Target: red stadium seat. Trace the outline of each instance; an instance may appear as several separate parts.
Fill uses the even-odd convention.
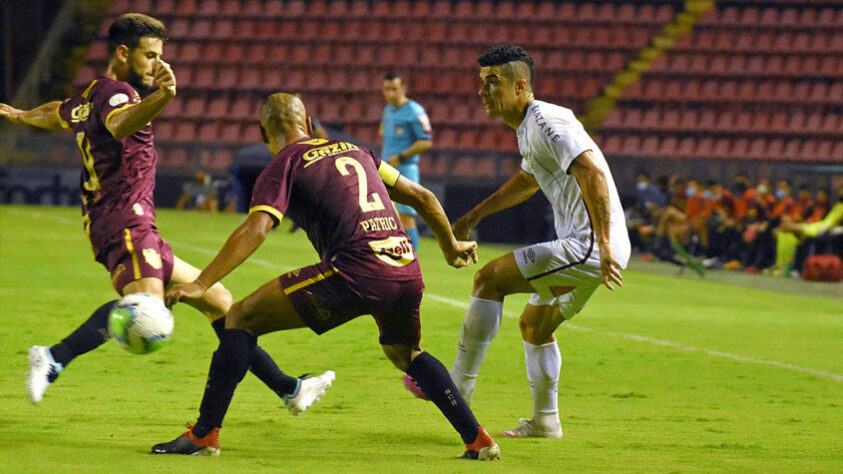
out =
[[[176,124],[174,133],[171,139],[176,142],[192,142],[196,140],[196,122],[184,120],[179,120]]]
[[[729,139],[720,137],[716,139],[710,155],[713,158],[719,159],[726,158],[730,156],[730,151],[731,143]]]
[[[608,156],[620,154],[622,150],[622,137],[619,135],[611,135],[602,143],[601,150],[604,154]]]
[[[798,159],[800,150],[802,146],[802,139],[790,139],[785,143],[782,154],[782,159],[787,160],[794,160]]]
[[[679,158],[690,158],[698,155],[696,138],[690,137],[685,137],[680,140],[677,150],[676,148],[675,156]]]
[[[634,156],[638,156],[640,152],[641,148],[641,138],[637,135],[629,135],[624,137],[623,141],[622,150],[618,153],[621,155]]]
[[[783,139],[779,138],[774,138],[767,143],[767,147],[766,149],[765,156],[761,157],[762,159],[781,160],[785,158],[784,147],[784,143]]]
[[[714,144],[714,140],[710,137],[702,137],[697,144],[695,152],[693,156],[696,157],[706,158],[710,158],[713,156]]]
[[[183,110],[181,115],[188,118],[197,118],[203,116],[205,112],[205,98],[201,96],[198,96],[187,99]]]
[[[640,150],[641,155],[645,157],[653,157],[658,156],[659,144],[659,137],[650,135],[645,138],[641,147]],[[636,154],[633,150],[631,153]]]
[[[216,143],[219,136],[220,122],[216,121],[212,121],[204,121],[200,124],[197,135],[196,140],[203,143]]]

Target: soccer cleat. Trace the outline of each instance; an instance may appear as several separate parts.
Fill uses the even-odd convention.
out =
[[[43,398],[45,392],[48,387],[58,376],[62,369],[61,365],[55,362],[48,347],[44,346],[32,346],[29,350],[28,358],[30,367],[26,375],[26,385],[30,399],[33,404],[39,403]]]
[[[480,426],[476,440],[470,444],[466,444],[466,451],[460,458],[474,460],[487,461],[500,460],[501,456],[501,452],[499,447],[490,436],[485,428]]]
[[[307,378],[300,377],[299,387],[295,396],[284,395],[283,399],[291,414],[295,416],[299,416],[309,408],[314,403],[319,400],[330,386],[335,378],[335,372],[329,370],[319,376]]]
[[[511,430],[502,433],[505,437],[518,438],[536,437],[543,438],[561,438],[563,435],[560,422],[556,422],[550,426],[544,426],[533,422],[533,420],[525,418],[521,418],[517,427]]]
[[[193,425],[188,423],[186,426],[189,430],[172,441],[154,445],[151,452],[154,454],[173,454],[196,455],[219,456],[220,452],[219,441],[219,427],[215,427],[209,434],[202,438],[196,437],[192,431]]]
[[[421,389],[416,382],[409,374],[405,374],[403,378],[403,382],[406,389],[412,393],[415,397],[427,401],[431,400],[427,396]]]

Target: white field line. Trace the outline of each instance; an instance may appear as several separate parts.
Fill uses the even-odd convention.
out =
[[[730,359],[742,362],[771,366],[792,371],[804,373],[837,381],[843,381],[843,375],[771,360],[755,358],[682,344],[662,339],[657,339],[639,335],[588,328],[566,323],[560,327],[571,330],[627,339],[638,342],[642,342],[688,352],[700,352],[711,356]],[[16,215],[53,220],[64,224],[75,225],[80,225],[79,221],[69,219],[61,217],[46,216],[38,212],[24,212],[16,210],[8,211]],[[429,299],[465,310],[469,303],[429,292],[425,292],[424,296]],[[247,262],[263,267],[276,269],[285,272],[297,267],[281,265],[258,258],[249,258]],[[169,241],[176,246],[208,255],[216,255],[218,251],[203,247]],[[512,318],[518,317],[518,314],[508,311],[504,311],[504,316]]]

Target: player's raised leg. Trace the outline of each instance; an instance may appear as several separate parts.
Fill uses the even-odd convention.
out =
[[[93,312],[85,322],[59,343],[51,347],[41,346],[31,346],[28,356],[30,367],[26,375],[26,387],[32,403],[39,403],[50,384],[54,382],[67,365],[75,358],[93,350],[105,343],[110,337],[108,330],[108,320],[111,309],[118,300],[112,300],[102,305]],[[144,277],[126,284],[119,289],[122,295],[139,292],[148,293],[163,299],[163,283],[159,278],[151,277]]]
[[[258,378],[286,402],[296,392],[299,385],[299,379],[286,375],[277,365],[268,353],[258,345],[252,353],[250,369]],[[217,336],[221,337],[222,332],[225,328],[227,314],[232,304],[232,294],[219,282],[210,287],[201,298],[195,299],[185,298],[183,301],[203,313],[209,320]],[[200,275],[200,270],[174,255],[174,263],[171,284],[185,283],[193,281]]]
[[[200,415],[197,423],[173,441],[155,445],[151,452],[159,454],[219,454],[218,435],[222,422],[237,386],[249,368],[251,358],[257,344],[257,336],[277,330],[305,327],[304,323],[280,285],[279,279],[267,283],[243,300],[233,305],[226,318],[226,327],[221,333],[219,346],[212,359],[208,380],[200,407]],[[297,405],[305,409],[319,398],[330,385],[334,374],[330,371],[314,378],[313,387],[308,386],[305,399],[296,400]],[[310,379],[306,379],[299,384],[304,385]]]

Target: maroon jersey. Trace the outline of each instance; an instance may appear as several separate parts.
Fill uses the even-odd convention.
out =
[[[322,259],[341,271],[377,279],[406,280],[419,278],[421,274],[411,243],[402,228],[384,184],[394,185],[399,175],[390,167],[381,165],[381,160],[368,151],[349,143],[332,140],[304,138],[288,145],[279,152],[256,180],[249,212],[265,211],[279,221],[285,214],[305,230],[309,239]]]
[[[154,224],[155,217],[153,197],[157,156],[153,143],[152,125],[147,125],[132,135],[123,139],[115,139],[105,126],[108,116],[117,109],[132,106],[141,101],[139,95],[128,83],[102,77],[95,80],[82,92],[66,100],[59,108],[59,115],[63,126],[73,130],[84,164],[81,179],[81,188],[84,225],[93,246],[94,253],[98,256],[107,240],[125,228],[143,224]]]

